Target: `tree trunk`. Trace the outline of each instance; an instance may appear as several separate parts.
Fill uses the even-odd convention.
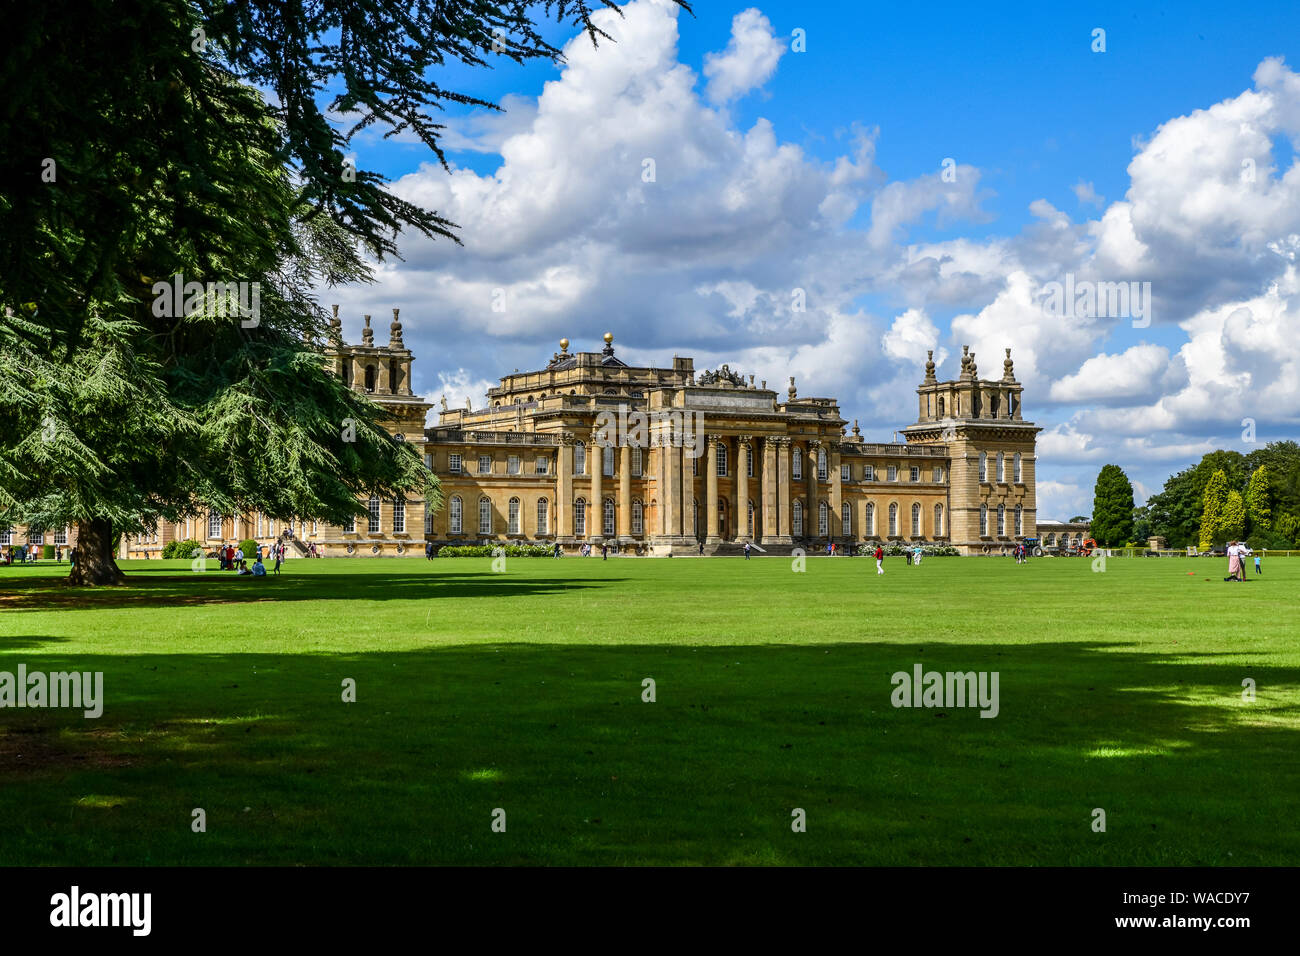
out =
[[[115,562],[112,549],[113,539],[111,522],[103,517],[78,522],[78,538],[75,546],[76,560],[69,577],[69,582],[74,585],[92,586],[125,584],[125,577]]]

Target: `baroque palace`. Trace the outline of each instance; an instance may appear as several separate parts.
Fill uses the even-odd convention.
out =
[[[444,396],[436,425],[426,425],[430,405],[412,392],[412,359],[395,309],[388,346],[378,346],[367,315],[360,345],[343,345],[335,306],[333,368],[342,379],[396,414],[389,428],[403,440],[421,443],[426,466],[439,476],[445,502],[436,513],[419,500],[368,499],[366,516],[347,526],[220,515],[160,526],[154,534],[122,541],[122,557],[154,557],[169,540],[193,538],[209,545],[252,538],[264,544],[283,536],[302,554],[313,544],[325,556],[423,556],[426,542],[443,545],[500,542],[558,543],[571,552],[585,543],[617,545],[621,553],[656,554],[737,553],[747,541],[772,554],[851,543],[950,544],[967,554],[1003,553],[1036,531],[1035,444],[1038,427],[1023,419],[1021,394],[1008,348],[1000,379],[980,378],[974,355],[964,347],[957,378],[939,381],[931,354],[918,387],[917,421],[901,430],[904,442],[864,442],[855,420],[850,431],[835,398],[801,397],[791,377],[785,396],[727,368],[697,373],[692,358],[674,357],[671,368],[632,367],[617,358],[610,333],[599,352],[570,352],[567,339],[541,369],[504,376],[479,407],[449,408]]]

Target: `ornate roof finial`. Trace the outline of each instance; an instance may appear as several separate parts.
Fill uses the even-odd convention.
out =
[[[362,332],[362,344],[365,346],[374,346],[373,335],[373,331],[370,324],[371,320],[371,316],[367,313],[364,317],[364,326]]]
[[[341,321],[339,318],[339,304],[332,304],[332,317],[330,321],[330,325],[337,330],[341,325]]]
[[[925,367],[925,383],[933,383],[937,381],[935,374],[935,364],[933,360],[933,350],[927,350],[927,361]]]
[[[606,332],[603,337],[605,342],[605,346],[601,353],[607,356],[611,356],[615,353],[612,345],[613,337],[612,333]]]
[[[858,420],[854,419],[852,431],[855,437],[856,438],[860,437],[861,433]]]
[[[399,319],[399,308],[393,308],[393,320],[390,326],[390,348],[403,348],[402,333],[402,326]]]
[[[566,354],[569,346],[569,340],[566,338],[562,338],[559,342],[561,352]]]
[[[1006,347],[1005,351],[1006,357],[1004,360],[1004,370],[1003,381],[1014,381],[1014,364],[1011,358],[1011,349]]]
[[[788,401],[794,401],[797,397],[797,390],[795,384],[795,377],[791,375],[789,379],[788,396]]]

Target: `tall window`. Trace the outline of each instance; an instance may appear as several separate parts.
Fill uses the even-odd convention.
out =
[[[829,507],[825,501],[820,501],[818,507],[818,536],[825,537],[829,535]]]
[[[817,474],[819,480],[826,480],[828,476],[827,454],[825,448],[819,447],[817,451]]]
[[[491,456],[483,455],[478,456],[478,474],[487,474],[491,472]]]
[[[1005,505],[999,504],[997,511],[997,536],[1005,536]]]
[[[850,503],[844,501],[841,510],[842,533],[847,536],[852,534],[852,508]]]
[[[795,500],[793,504],[792,513],[792,534],[795,536],[803,536],[803,506],[801,500]]]
[[[574,532],[575,536],[585,536],[586,532],[586,504],[585,499],[579,498],[574,502]]]
[[[602,534],[605,536],[612,536],[616,533],[615,518],[615,504],[613,498],[606,498],[603,503],[603,517]]]
[[[208,519],[208,538],[220,538],[222,534],[222,520],[220,515],[215,512],[210,512]]]
[[[981,483],[987,481],[987,453],[981,452],[979,456],[978,473],[978,479]]]
[[[344,533],[352,534],[356,532],[356,519],[355,515],[350,515],[345,521],[342,529]]]
[[[913,503],[911,510],[911,535],[918,538],[921,534],[921,505],[918,503]]]
[[[1022,482],[1022,455],[1018,452],[1013,455],[1013,482],[1018,484]]]
[[[911,466],[909,470],[909,478],[911,482],[918,482],[920,479],[920,471],[919,466]]]
[[[450,499],[448,512],[449,520],[449,534],[462,534],[463,504],[462,500],[459,496],[455,496]]]
[[[896,503],[891,503],[889,507],[888,518],[888,533],[891,538],[897,536],[897,529],[898,507]]]
[[[507,474],[512,475],[519,475],[521,472],[521,460],[519,456],[508,456],[507,470]]]
[[[728,461],[727,463],[727,447],[719,442],[716,446],[717,463],[716,470],[716,474],[721,477],[725,477],[727,474]]]
[[[393,506],[394,510],[393,519],[393,531],[397,534],[402,534],[406,533],[405,510],[406,503],[404,498],[399,496],[394,499]]]
[[[433,533],[433,513],[428,499],[424,499],[424,534],[429,535]]]
[[[749,500],[747,508],[747,534],[752,537],[754,534],[754,504],[752,500]]]
[[[934,537],[943,537],[943,504],[936,504],[934,507]]]
[[[887,468],[887,475],[889,482],[897,481],[898,477],[898,469],[896,465],[889,465]]]
[[[549,472],[549,458],[543,456],[536,459],[535,468],[535,473],[538,475],[547,475]]]
[[[874,481],[875,479],[874,465],[868,464],[864,466],[863,477],[865,481]]]
[[[479,502],[479,535],[488,535],[492,533],[492,510],[490,500],[486,497],[482,497]]]
[[[996,458],[997,480],[999,483],[1005,482],[1006,478],[1005,473],[1005,461],[1003,452],[998,452]]]
[[[380,524],[381,512],[380,499],[376,496],[371,496],[368,501],[368,513],[369,517],[368,526],[368,533],[380,533]],[[288,530],[292,531],[292,522],[290,521]]]
[[[943,480],[943,469],[941,466],[933,468],[933,481],[940,484]]]
[[[574,447],[574,475],[583,475],[586,471],[586,449],[585,444],[581,441],[577,441]]]
[[[606,446],[602,449],[603,467],[603,476],[613,476],[615,472],[615,453],[614,446]]]
[[[803,455],[797,452],[792,455],[791,466],[792,464],[792,478],[795,480],[802,480],[802,465]]]
[[[433,453],[425,453],[423,456],[424,463],[427,470],[432,471],[433,469]]]
[[[754,455],[752,445],[747,445],[745,449],[746,465],[746,471],[747,477],[752,478],[754,477]]]
[[[988,508],[987,504],[982,504],[980,508],[979,528],[981,537],[988,536]]]
[[[633,476],[640,477],[643,472],[643,456],[641,448],[638,446],[631,449],[631,472]]]
[[[6,526],[4,527],[0,527],[0,545],[12,545],[12,540],[13,530],[12,526]]]
[[[537,505],[537,534],[542,535],[549,534],[549,504],[547,498],[543,497],[538,500]]]
[[[508,503],[508,534],[517,535],[521,533],[520,526],[520,499],[517,497],[512,497]]]
[[[462,457],[458,454],[449,454],[449,473],[454,474],[460,474],[462,470]]]
[[[1018,537],[1022,535],[1022,517],[1023,513],[1021,505],[1017,505],[1014,511],[1014,534]]]
[[[875,504],[869,501],[866,506],[866,522],[865,527],[867,536],[875,536]]]
[[[643,535],[644,519],[644,511],[642,502],[639,500],[632,501],[631,522],[631,533],[636,536]]]
[[[841,481],[851,481],[851,466],[848,464],[842,464],[841,466],[840,473]]]

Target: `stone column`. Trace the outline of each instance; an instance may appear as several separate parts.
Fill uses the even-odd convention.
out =
[[[680,536],[682,524],[681,519],[681,487],[680,447],[673,445],[670,440],[664,439],[660,449],[664,464],[664,476],[662,502],[665,518],[665,535],[672,537]]]
[[[555,510],[554,519],[557,538],[571,538],[573,534],[573,459],[575,438],[570,434],[563,434],[560,439],[560,444],[558,448]]]
[[[737,440],[737,469],[736,486],[737,490],[736,527],[736,541],[751,540],[748,525],[748,463],[752,439],[752,435],[740,435]]]
[[[840,442],[832,442],[829,458],[830,479],[831,483],[830,500],[829,530],[833,538],[843,538],[846,533],[842,525],[841,509],[842,501],[841,464]]]
[[[777,535],[777,477],[776,472],[777,448],[776,439],[766,436],[763,440],[763,452],[761,477],[762,487],[762,538],[764,543],[774,541]]]
[[[617,519],[617,527],[618,539],[622,544],[631,541],[631,445],[623,444],[619,449],[619,493]]]
[[[695,534],[693,503],[695,499],[695,477],[693,473],[693,460],[687,453],[684,445],[679,449],[681,482],[681,530],[683,535],[693,539]]]
[[[784,437],[776,439],[776,446],[778,481],[778,521],[779,537],[783,543],[789,543],[791,539],[791,516],[792,504],[790,478],[790,469],[791,439]]]
[[[718,462],[718,451],[722,436],[715,434],[708,434],[706,442],[706,476],[705,481],[706,493],[706,544],[715,545],[720,542],[719,523],[717,466]]]
[[[820,441],[812,438],[807,445],[807,462],[805,469],[807,499],[805,503],[804,524],[804,532],[806,537],[812,538],[817,536],[818,529],[817,518],[819,483],[817,468],[817,452],[821,445]]]
[[[595,431],[593,431],[588,445],[589,465],[591,476],[590,482],[591,498],[589,509],[587,532],[587,541],[598,545],[603,539],[603,496],[602,492],[603,474],[604,448],[598,443]],[[591,512],[594,512],[595,520],[593,524]]]

